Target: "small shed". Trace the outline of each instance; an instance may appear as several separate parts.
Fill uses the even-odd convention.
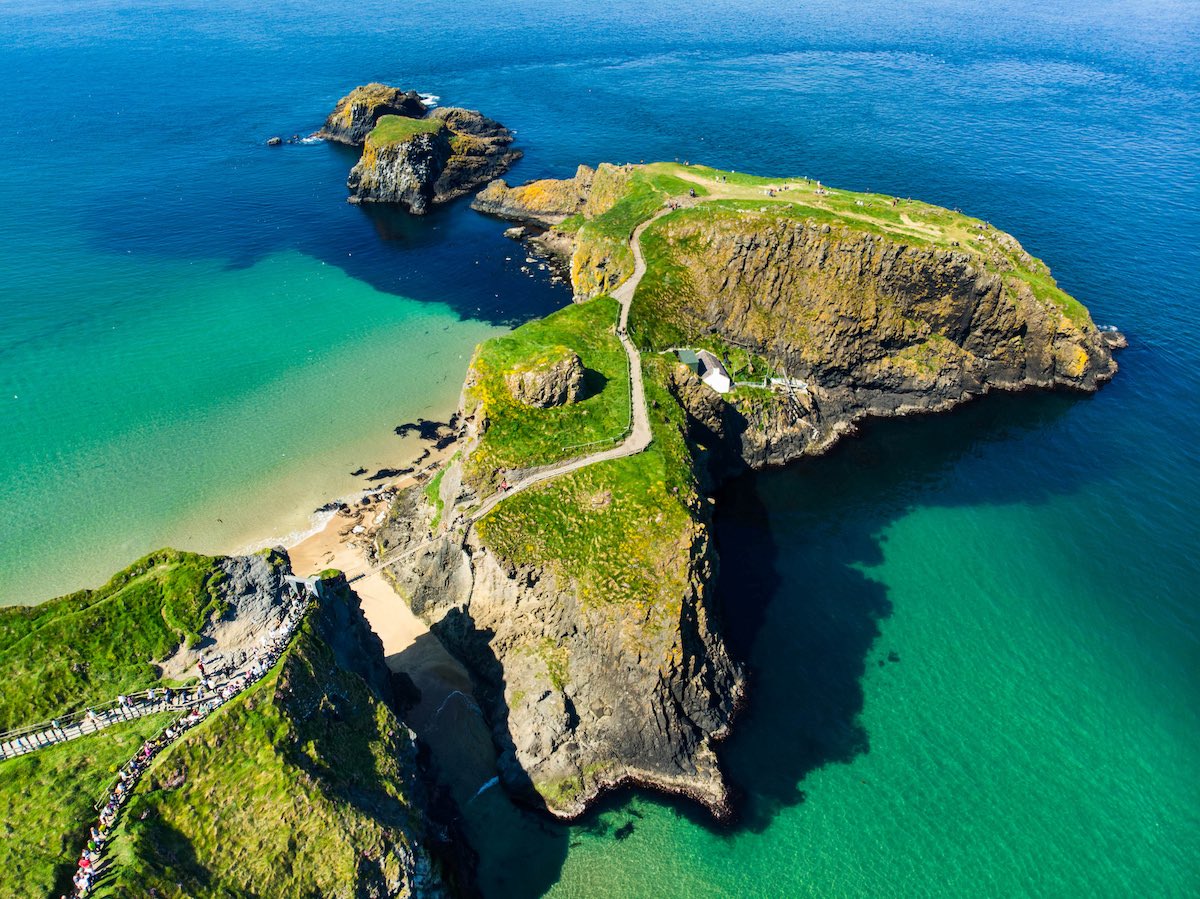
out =
[[[698,358],[699,366],[698,374],[703,382],[715,391],[721,394],[729,393],[733,386],[732,380],[721,361],[712,353],[706,350],[701,350],[695,354]]]
[[[685,365],[694,373],[698,373],[699,365],[699,357],[696,352],[690,349],[679,349],[676,353],[679,361]]]

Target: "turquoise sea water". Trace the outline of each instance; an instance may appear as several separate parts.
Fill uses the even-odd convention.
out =
[[[633,792],[612,797],[580,824],[562,828],[482,801],[470,810],[480,841],[482,887],[488,896],[1188,896],[1200,893],[1200,564],[1200,375],[1196,274],[1200,269],[1200,16],[1192,2],[888,2],[585,4],[380,3],[113,3],[0,5],[0,474],[0,601],[33,601],[95,580],[160,543],[219,550],[306,526],[312,507],[359,484],[347,472],[404,457],[394,424],[452,408],[470,347],[497,329],[565,303],[566,292],[518,271],[523,254],[460,202],[422,221],[347,207],[342,184],[353,154],[325,145],[265,149],[265,136],[311,131],[347,86],[375,78],[483,109],[516,129],[527,154],[514,178],[569,174],[578,163],[684,157],[733,169],[801,175],[958,206],[1016,234],[1095,315],[1131,336],[1118,379],[1094,397],[994,396],[946,417],[874,424],[823,460],[730,483],[718,499],[725,631],[752,673],[750,703],[722,757],[739,797],[737,822],[715,828],[688,806]]]

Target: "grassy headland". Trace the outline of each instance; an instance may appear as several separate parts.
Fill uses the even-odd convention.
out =
[[[640,454],[593,465],[508,498],[477,524],[482,542],[498,555],[517,564],[550,564],[578,586],[581,600],[595,604],[620,603],[644,610],[650,605],[669,604],[677,607],[684,593],[687,579],[686,563],[694,512],[701,501],[685,435],[683,411],[665,388],[666,367],[674,363],[660,357],[643,360],[654,439],[649,448]]]
[[[86,843],[88,827],[96,821],[95,802],[113,782],[116,770],[132,757],[145,740],[157,734],[174,716],[169,712],[111,726],[101,733],[54,746],[0,763],[0,872],[0,899],[27,899],[32,896],[56,895],[68,889],[80,853]]]
[[[85,590],[31,607],[0,608],[0,718],[0,730],[38,722],[156,684],[158,674],[153,664],[170,656],[185,641],[196,639],[202,627],[222,605],[218,588],[224,576],[215,558],[171,550],[159,550],[134,563],[97,590]]]
[[[424,833],[424,819],[411,794],[416,753],[405,727],[358,675],[339,666],[318,609],[309,612],[285,655],[265,679],[187,734],[157,761],[139,786],[114,840],[114,877],[103,883],[97,895],[182,897],[382,895],[403,876],[400,858],[416,848],[414,839]]]

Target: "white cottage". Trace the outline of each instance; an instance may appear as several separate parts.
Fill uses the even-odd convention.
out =
[[[715,391],[721,394],[729,393],[733,386],[732,380],[721,361],[712,353],[706,350],[699,350],[696,354],[698,358],[698,374],[703,382]]]

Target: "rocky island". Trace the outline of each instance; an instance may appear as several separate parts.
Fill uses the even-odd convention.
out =
[[[475,200],[474,208],[530,226],[525,236],[568,257],[577,304],[480,346],[470,366],[458,415],[463,429],[459,453],[431,490],[402,493],[377,540],[399,592],[473,673],[499,754],[507,788],[560,817],[576,817],[597,794],[620,783],[635,783],[695,798],[719,816],[729,812],[728,791],[713,746],[731,727],[745,680],[721,640],[709,492],[730,474],[822,453],[864,418],[945,410],[994,389],[1059,388],[1091,391],[1113,376],[1119,336],[1098,331],[1087,313],[1013,237],[961,214],[911,200],[834,190],[804,179],[767,179],[679,164],[581,167],[572,179],[535,181],[516,187],[493,181]],[[563,396],[567,367],[545,364],[569,353],[582,360],[584,392],[571,403],[524,403],[529,370],[542,373],[536,393]],[[717,381],[701,380],[700,357],[721,374]],[[638,439],[639,412],[649,433]]]
[[[580,167],[572,178],[513,185],[491,179],[474,208],[521,224],[520,237],[561,255],[570,269],[576,303],[479,346],[469,364],[456,417],[454,454],[432,477],[392,493],[382,523],[365,530],[371,563],[470,677],[454,694],[470,713],[437,726],[484,729],[485,760],[512,796],[561,818],[576,818],[606,789],[633,783],[693,799],[721,818],[735,812],[716,747],[731,729],[748,683],[722,636],[723,605],[737,598],[717,595],[712,492],[731,475],[822,453],[865,418],[942,411],[991,391],[1042,388],[1093,391],[1115,374],[1120,335],[1096,328],[1089,315],[1014,238],[978,220],[915,200],[837,190],[806,179],[767,179],[685,164]],[[478,784],[448,788],[463,734],[444,732],[421,748],[407,721],[414,681],[390,671],[353,587],[337,570],[297,579],[284,551],[223,559],[164,550],[138,561],[103,586],[33,607],[0,609],[1,808],[10,839],[0,842],[1,897],[59,893],[90,869],[100,871],[96,895],[435,896],[462,893],[470,856],[437,795],[473,800]],[[496,176],[515,158],[509,131],[471,111],[427,109],[418,95],[370,84],[343,99],[321,134],[364,148],[350,182],[362,200],[400,202],[416,213]]]
[[[350,203],[395,203],[415,214],[424,214],[431,204],[442,203],[463,195],[507,171],[523,153],[512,148],[513,132],[474,110],[455,108],[428,108],[416,93],[374,83],[359,87],[341,99],[316,136],[363,148],[362,156],[349,174]]]

